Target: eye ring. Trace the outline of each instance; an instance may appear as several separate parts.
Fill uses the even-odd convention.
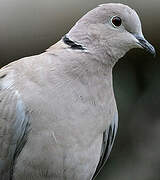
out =
[[[115,16],[111,18],[111,23],[115,28],[120,27],[122,23],[122,19],[118,16]]]

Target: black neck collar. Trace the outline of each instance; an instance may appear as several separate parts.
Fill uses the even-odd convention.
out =
[[[64,37],[62,38],[64,43],[70,46],[70,48],[77,50],[85,50],[85,49],[82,45],[78,44],[71,40],[65,35],[66,36],[62,36]]]

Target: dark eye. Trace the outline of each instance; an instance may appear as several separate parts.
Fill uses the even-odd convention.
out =
[[[121,18],[117,16],[116,16],[112,18],[111,21],[114,26],[117,27],[121,26],[122,22]]]

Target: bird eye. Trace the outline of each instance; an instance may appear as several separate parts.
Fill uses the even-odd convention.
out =
[[[111,21],[111,22],[114,27],[118,27],[121,26],[122,22],[121,18],[117,16],[116,16],[112,18]]]

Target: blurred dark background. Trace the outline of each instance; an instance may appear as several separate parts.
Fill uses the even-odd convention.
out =
[[[57,41],[66,33],[67,33],[77,20],[88,11],[100,4],[111,2],[119,2],[127,4],[136,10],[140,16],[142,22],[144,35],[156,48],[157,52],[157,56],[155,59],[141,50],[135,49],[126,54],[126,56],[118,62],[114,69],[114,87],[119,113],[119,127],[116,139],[110,158],[100,174],[97,178],[97,180],[160,180],[160,94],[160,55],[159,51],[160,47],[160,0],[123,0],[119,1],[97,0],[19,0],[0,0],[0,67],[19,58],[43,52],[46,49]]]

